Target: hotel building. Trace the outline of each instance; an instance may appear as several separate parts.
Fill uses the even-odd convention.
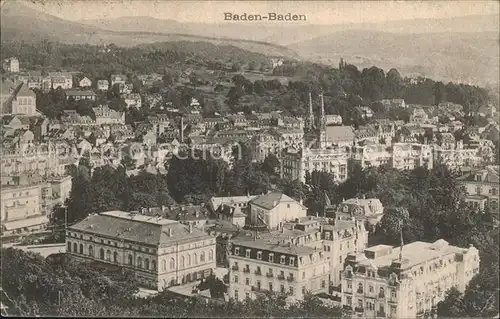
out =
[[[344,275],[342,281],[342,306],[356,317],[390,318],[421,318],[435,313],[437,304],[445,298],[445,292],[455,286],[459,291],[463,292],[469,282],[479,269],[479,259],[478,250],[472,246],[468,248],[462,248],[450,245],[446,241],[441,239],[433,243],[415,242],[399,247],[379,245],[368,248],[361,254],[349,254],[346,259]]]
[[[216,246],[216,239],[202,231],[172,220],[119,211],[110,211],[102,213],[90,215],[84,220],[67,228],[66,236],[67,253],[76,259],[85,262],[96,262],[123,269],[132,270],[141,285],[154,289],[161,290],[173,285],[195,281],[208,276],[215,270],[216,264],[215,252]]]
[[[290,223],[282,223],[277,231],[257,233],[243,233],[231,239],[232,247],[229,258],[230,270],[230,297],[241,300],[246,297],[254,298],[258,292],[268,290],[287,293],[291,294],[294,298],[301,299],[306,291],[313,293],[327,292],[333,290],[340,292],[340,285],[344,267],[344,261],[348,253],[362,251],[367,245],[368,235],[362,223],[358,223],[354,220],[344,221],[327,218],[310,216],[298,219]]]

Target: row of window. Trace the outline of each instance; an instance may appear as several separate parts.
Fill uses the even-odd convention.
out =
[[[274,277],[273,268],[268,268],[268,272],[265,275],[269,277]],[[261,267],[257,266],[255,270],[255,274],[260,275],[264,275],[262,272]],[[317,273],[315,266],[312,270],[307,271],[309,272],[312,277],[315,277]],[[250,273],[250,267],[247,263],[243,269],[243,273],[244,272]],[[239,270],[239,265],[236,261],[232,267],[233,270]],[[280,277],[284,279],[285,275],[284,271],[280,270],[278,277]],[[288,278],[292,281],[294,278],[294,274],[290,272]],[[323,275],[327,272],[326,267],[327,266],[323,265],[322,272]],[[306,279],[306,273],[304,270],[302,273],[302,279]],[[237,278],[237,276],[234,277]]]
[[[192,258],[189,254],[186,256],[181,256],[180,261],[179,268],[190,267],[193,260],[193,265],[197,265],[199,263],[204,263],[206,260],[205,256],[205,252],[201,252],[199,257],[197,253],[194,253]],[[102,247],[99,252],[99,258],[104,260],[111,261],[118,263],[118,254],[116,251],[112,254],[110,250],[105,251]],[[83,244],[78,245],[75,243],[67,242],[67,251],[70,252],[84,254],[84,248]],[[149,265],[150,265],[148,258],[143,259],[139,256],[135,265],[140,268],[150,269]],[[175,258],[170,258],[169,263],[169,270],[175,270],[176,266]],[[167,268],[167,261],[162,259],[161,264],[161,270],[166,272]],[[134,266],[134,262],[132,254],[128,254],[128,265]],[[208,261],[214,260],[214,251],[211,249],[208,253]],[[92,257],[94,256],[94,251],[91,244],[88,248],[88,255]],[[151,265],[152,265],[151,269],[156,271],[156,262],[152,261]]]

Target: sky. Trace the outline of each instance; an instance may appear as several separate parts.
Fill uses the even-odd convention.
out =
[[[313,24],[365,23],[412,19],[442,18],[474,15],[499,14],[499,3],[493,0],[463,1],[204,1],[140,0],[29,0],[36,3],[26,2],[30,7],[61,18],[75,21],[91,19],[112,19],[124,16],[148,16],[160,19],[172,19],[182,22],[221,23],[225,12],[237,13],[264,14],[270,12],[300,14],[306,15],[308,23]]]

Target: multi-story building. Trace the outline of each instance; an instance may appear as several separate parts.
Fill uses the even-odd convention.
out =
[[[276,229],[281,222],[290,221],[300,218],[305,217],[307,213],[307,208],[300,202],[298,202],[288,196],[278,192],[271,192],[267,194],[258,196],[248,202],[248,208],[250,220],[249,221],[252,225],[257,226],[263,225],[270,229]]]
[[[392,152],[390,152],[390,148],[384,144],[370,144],[361,146],[359,145],[353,146],[351,150],[351,155],[350,162],[359,164],[363,168],[374,167],[378,167],[384,165],[390,164],[392,159]]]
[[[92,81],[87,77],[83,77],[79,82],[79,87],[85,88],[93,86],[92,85]]]
[[[229,260],[230,269],[229,276],[229,297],[240,301],[246,298],[255,299],[258,294],[268,291],[286,294],[295,299],[302,299],[307,292],[316,293],[327,292],[329,280],[329,261],[322,250],[306,246],[293,245],[291,242],[275,241],[271,239],[262,239],[249,236],[238,236],[231,239],[232,245]]]
[[[456,287],[462,293],[471,279],[479,270],[479,259],[478,250],[472,246],[468,248],[462,248],[450,245],[445,241],[441,239],[433,243],[415,242],[399,247],[379,245],[368,248],[362,254],[349,254],[346,259],[344,275],[342,281],[342,303],[343,307],[360,317],[401,318],[422,318],[435,312],[438,303],[445,298],[445,292],[452,287]]]
[[[446,165],[451,169],[474,168],[480,168],[486,163],[491,163],[494,153],[491,146],[485,145],[481,145],[465,147],[464,146],[462,141],[458,141],[454,147],[443,147],[438,145],[434,145],[433,152],[433,158],[435,163],[442,163]]]
[[[100,105],[98,106],[93,108],[96,119],[95,123],[98,125],[107,124],[120,124],[125,125],[125,112],[121,112],[110,109],[107,105]]]
[[[35,184],[33,185],[2,185],[1,190],[1,209],[2,233],[6,234],[24,232],[39,229],[45,227],[49,220],[42,210],[42,189],[45,184]]]
[[[66,93],[66,99],[69,100],[71,99],[76,100],[90,100],[95,101],[97,96],[93,91],[89,90],[68,90],[64,93]]]
[[[293,180],[297,179],[304,183],[305,181],[306,173],[311,173],[314,171],[319,171],[333,174],[336,181],[341,182],[345,181],[347,179],[348,171],[348,160],[350,156],[348,149],[340,148],[334,149],[303,149],[301,150],[289,149],[283,154],[282,167],[282,176]]]
[[[392,150],[391,166],[396,169],[403,170],[412,170],[417,167],[425,167],[432,170],[433,164],[433,149],[431,145],[414,143],[394,143],[391,148]]]
[[[488,166],[483,169],[478,169],[458,178],[458,183],[464,187],[467,195],[464,201],[471,203],[473,207],[479,210],[483,210],[487,207],[492,208],[490,209],[498,214],[499,200],[499,166]]]
[[[267,133],[260,133],[253,136],[248,142],[250,146],[252,156],[252,160],[256,162],[262,162],[270,155],[274,155],[280,157],[281,150],[281,146],[278,140],[275,135],[265,132]]]
[[[271,291],[288,293],[298,299],[302,298],[305,291],[315,293],[326,292],[332,289],[339,291],[344,260],[348,253],[362,250],[367,246],[368,235],[362,223],[358,223],[354,220],[338,220],[327,218],[311,216],[297,219],[292,222],[281,224],[278,230],[258,233],[241,233],[229,241],[232,243],[232,253],[229,257],[230,267],[230,297],[241,299],[247,296],[252,298],[261,291]],[[307,264],[301,266],[301,256],[306,257]],[[311,255],[315,255],[317,260],[311,260]],[[292,257],[293,264],[290,263]]]
[[[119,211],[112,211],[91,215],[82,221],[67,228],[66,236],[67,253],[79,261],[88,262],[100,262],[121,269],[127,269],[133,271],[140,284],[153,289],[162,290],[173,285],[195,281],[208,276],[214,272],[216,263],[215,253],[216,239],[202,231],[172,220]]]
[[[103,91],[107,91],[109,88],[109,81],[107,80],[98,80],[97,83],[97,90]]]
[[[14,73],[19,72],[19,60],[15,57],[11,57],[9,58],[4,60],[3,65],[3,69],[7,72],[9,72]]]
[[[72,73],[64,72],[49,72],[49,75],[52,80],[52,87],[54,90],[60,87],[63,89],[71,89],[73,86],[73,78],[71,74]]]

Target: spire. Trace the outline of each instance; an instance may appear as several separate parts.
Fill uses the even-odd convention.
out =
[[[308,127],[311,131],[313,129],[314,123],[314,117],[312,103],[312,95],[310,90],[308,95],[309,97],[309,112]]]
[[[404,244],[403,238],[402,227],[403,229],[403,224],[401,220],[399,221],[400,229],[400,239],[401,243],[399,255],[399,260],[401,263],[402,259],[402,252]]]
[[[325,113],[324,104],[324,100],[323,93],[321,90],[320,95],[320,110],[319,127],[323,130],[326,125]]]

